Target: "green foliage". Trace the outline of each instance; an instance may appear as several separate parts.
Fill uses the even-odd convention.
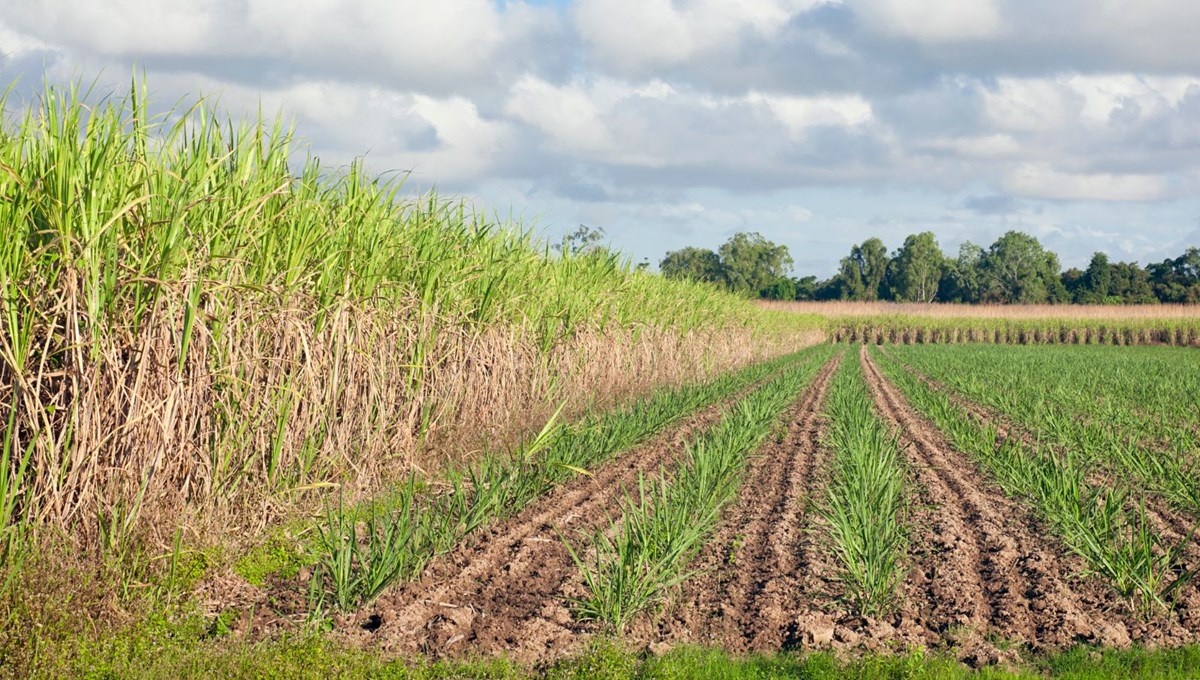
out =
[[[1181,303],[1200,303],[1200,248],[1190,247],[1180,257],[1165,260],[1161,263],[1151,264],[1147,268],[1153,287],[1155,295],[1164,302]]]
[[[1045,250],[1034,236],[1010,230],[994,242],[982,259],[980,266],[986,284],[980,301],[1028,304],[1065,301],[1061,293],[1065,291],[1059,278],[1060,266],[1056,255]]]
[[[775,244],[756,232],[748,233],[741,232],[736,234],[720,247],[719,252],[725,279],[730,290],[738,293],[755,295],[773,282],[789,273],[794,263],[786,246]]]
[[[908,236],[889,264],[888,283],[891,293],[891,299],[903,302],[933,302],[937,297],[945,266],[945,258],[932,232],[924,232]]]
[[[660,271],[665,278],[679,280],[689,280],[699,282],[723,284],[725,279],[719,255],[710,250],[691,247],[686,247],[680,250],[669,252],[660,263]]]
[[[301,568],[313,562],[312,556],[305,553],[303,542],[289,538],[283,531],[277,531],[268,535],[263,541],[237,560],[233,566],[233,571],[255,586],[262,587],[266,585],[268,577],[276,576],[282,579],[289,579],[295,577]]]
[[[889,263],[886,247],[879,238],[871,238],[858,245],[853,246],[848,257],[841,260],[839,274],[843,289],[841,298],[854,300],[875,300],[880,298]]]
[[[668,253],[660,263],[660,270],[665,278],[724,284],[729,290],[739,294],[764,295],[769,292],[779,299],[794,299],[794,290],[785,298],[779,286],[791,281],[785,278],[794,264],[786,246],[775,244],[756,232],[748,233],[742,232],[734,235],[715,253],[711,250],[689,247]]]
[[[852,603],[859,613],[873,616],[889,611],[896,603],[896,589],[904,577],[903,556],[907,545],[905,528],[900,518],[903,501],[903,471],[895,438],[880,422],[873,411],[873,403],[863,378],[860,362],[856,359],[841,366],[830,388],[827,409],[829,421],[826,443],[835,455],[832,481],[827,488],[827,502],[820,511],[829,526],[842,576]]]

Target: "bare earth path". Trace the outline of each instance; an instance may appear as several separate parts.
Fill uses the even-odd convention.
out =
[[[821,493],[826,456],[819,445],[822,422],[821,409],[832,377],[842,358],[841,354],[824,367],[799,401],[784,413],[785,432],[762,446],[752,457],[738,499],[725,512],[714,539],[702,550],[693,567],[700,572],[685,585],[676,603],[661,620],[634,632],[634,637],[649,642],[665,639],[675,642],[717,644],[736,651],[780,649],[802,635],[795,612],[811,609],[812,578],[822,573],[832,580],[834,568],[820,548],[811,526],[810,502]]]
[[[1028,511],[983,478],[969,459],[952,448],[924,417],[914,411],[894,386],[887,382],[863,346],[862,354],[866,375],[878,409],[888,424],[900,433],[900,443],[918,484],[918,500],[912,516],[913,573],[910,582],[923,625],[939,635],[950,635],[974,642],[990,634],[1036,647],[1059,647],[1085,641],[1119,644],[1128,642],[1126,624],[1103,609],[1108,604],[1101,589],[1071,578],[1076,569],[1062,549],[1045,540],[1045,533]]]

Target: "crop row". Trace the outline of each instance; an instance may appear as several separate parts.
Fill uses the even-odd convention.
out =
[[[589,416],[572,425],[550,422],[539,435],[510,453],[489,455],[474,464],[449,470],[440,485],[417,484],[415,476],[364,508],[329,507],[315,551],[319,567],[314,572],[313,596],[345,610],[371,601],[392,582],[416,578],[431,558],[450,549],[468,534],[517,512],[555,486],[606,461],[618,452],[625,451],[698,409],[720,401],[777,372],[810,366],[830,349],[815,348],[746,368],[704,383],[659,392],[632,405]]]
[[[1200,446],[1200,418],[1195,395],[1200,394],[1196,357],[1188,351],[1162,348],[1116,351],[1100,349],[1058,348],[1054,350],[1024,351],[1014,348],[956,347],[931,352],[920,348],[898,348],[896,356],[923,374],[966,396],[1007,416],[1048,443],[1073,452],[1085,462],[1095,463],[1118,477],[1132,476],[1143,486],[1193,515],[1200,515],[1200,484],[1197,480]]]
[[[895,436],[885,428],[872,408],[872,400],[863,377],[861,361],[854,352],[855,359],[841,366],[831,385],[826,412],[830,422],[824,444],[834,453],[833,473],[822,514],[827,523],[850,601],[861,614],[873,615],[881,613],[895,604],[895,590],[904,577],[903,559],[907,540],[905,525],[902,520],[904,476]]]
[[[576,602],[577,613],[583,618],[597,620],[620,632],[636,614],[660,603],[669,590],[689,577],[688,564],[716,528],[722,508],[736,497],[749,454],[769,435],[783,412],[835,350],[827,345],[808,354],[808,361],[787,368],[729,408],[718,423],[692,440],[675,468],[662,473],[657,480],[639,479],[638,490],[627,492],[619,516],[576,544],[567,543],[583,577],[588,594]]]
[[[880,316],[863,319],[830,318],[825,322],[827,337],[835,342],[882,344],[962,344],[980,343],[995,344],[1136,345],[1161,345],[1194,346],[1200,344],[1200,322],[1194,320],[1159,319],[1155,320],[1077,319],[1030,319],[932,318]]]
[[[1184,569],[1181,558],[1189,538],[1173,544],[1165,542],[1150,525],[1143,507],[1125,486],[1106,487],[1089,484],[1089,460],[1071,450],[1058,451],[1042,443],[1025,443],[1018,438],[1002,436],[995,424],[978,419],[945,394],[933,390],[886,355],[876,352],[881,368],[917,409],[929,417],[957,449],[975,458],[1010,496],[1022,499],[1046,520],[1067,548],[1084,558],[1090,570],[1102,576],[1118,593],[1142,612],[1169,606],[1175,593],[1196,575]]]

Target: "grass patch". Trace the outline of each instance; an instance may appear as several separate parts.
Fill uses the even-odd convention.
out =
[[[397,680],[448,680],[456,677],[498,680],[921,680],[1033,680],[1046,677],[1067,680],[1109,680],[1113,678],[1183,680],[1200,676],[1200,646],[1169,650],[1097,650],[1083,646],[1054,656],[1032,659],[1015,668],[971,668],[948,657],[920,651],[842,659],[828,653],[782,653],[770,655],[735,655],[715,648],[681,647],[658,656],[629,651],[613,640],[597,639],[581,654],[544,667],[530,668],[505,659],[428,662],[409,660],[385,661],[369,653],[344,648],[316,636],[296,637],[258,644],[210,639],[185,643],[165,641],[145,634],[137,640],[87,649],[73,664],[43,668],[38,676],[66,675],[84,678],[166,678],[185,680],[193,678],[330,678]]]

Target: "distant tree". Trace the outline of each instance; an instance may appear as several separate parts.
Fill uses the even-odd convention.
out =
[[[1120,262],[1110,266],[1111,276],[1111,286],[1108,301],[1113,303],[1134,304],[1155,304],[1159,300],[1155,297],[1150,281],[1150,274],[1136,263]]]
[[[759,291],[759,297],[763,299],[774,300],[795,300],[797,295],[796,287],[796,283],[793,279],[786,277],[778,277]]]
[[[1161,302],[1200,304],[1200,248],[1190,247],[1181,256],[1143,267],[1134,262],[1112,262],[1104,252],[1094,253],[1086,270],[1073,268],[1063,272],[1057,255],[1045,249],[1034,236],[1011,230],[986,249],[968,241],[961,245],[956,258],[945,257],[931,231],[910,235],[890,259],[882,241],[874,237],[852,247],[849,255],[840,260],[838,273],[821,281],[814,276],[788,277],[793,261],[786,247],[769,241],[758,233],[737,233],[716,251],[690,247],[668,253],[660,264],[663,276],[718,283],[736,292],[772,299],[937,301],[972,304],[984,302],[1015,304],[1053,303],[1151,304]],[[569,252],[599,250],[603,231],[584,226],[564,239],[563,249]]]
[[[909,236],[891,261],[889,269],[889,288],[893,300],[929,303],[936,299],[945,264],[945,258],[932,232],[924,232],[919,234]]]
[[[724,277],[719,256],[711,250],[691,247],[686,247],[680,250],[669,252],[660,263],[660,271],[664,277],[674,279],[685,279],[713,283],[724,283]]]
[[[735,292],[757,294],[768,286],[790,273],[794,263],[786,246],[775,244],[756,232],[747,233],[743,232],[736,234],[719,248],[720,265],[727,285]]]
[[[1096,251],[1093,255],[1079,288],[1076,292],[1075,301],[1086,304],[1103,304],[1110,295],[1112,286],[1112,273],[1107,254]]]
[[[606,234],[604,229],[600,227],[595,228],[580,224],[575,231],[564,235],[561,243],[553,245],[553,249],[564,254],[580,254],[598,249],[603,247],[602,243]]]
[[[813,300],[822,301],[845,299],[845,286],[840,274],[825,280],[817,282],[813,291]]]
[[[858,245],[853,246],[849,256],[841,260],[839,273],[843,286],[844,298],[854,300],[879,300],[883,282],[887,274],[889,260],[886,247],[880,239],[873,237]]]
[[[817,277],[809,275],[795,280],[796,293],[795,300],[815,300],[818,284]]]
[[[1067,291],[1072,301],[1078,302],[1081,296],[1087,294],[1084,288],[1085,272],[1077,268],[1071,268],[1062,272],[1061,277],[1062,284]]]
[[[938,299],[943,302],[978,303],[982,297],[984,286],[982,264],[985,251],[979,246],[967,240],[960,247],[957,258],[947,260],[939,291]]]
[[[983,258],[981,265],[986,286],[983,295],[983,301],[992,302],[1030,304],[1058,301],[1065,297],[1066,291],[1062,286],[1059,274],[1060,266],[1056,255],[1045,250],[1034,236],[1011,230],[994,242]]]
[[[1191,246],[1178,258],[1165,260],[1161,263],[1151,264],[1147,268],[1154,293],[1160,301],[1172,303],[1200,303],[1200,249]]]

